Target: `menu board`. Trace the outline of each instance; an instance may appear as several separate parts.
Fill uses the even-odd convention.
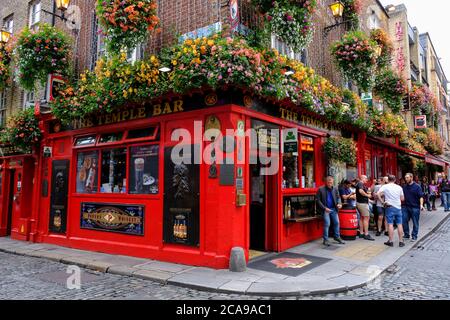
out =
[[[147,145],[145,146],[138,146],[130,148],[129,189],[130,194],[159,194],[159,157],[159,145]]]
[[[50,211],[49,228],[50,231],[56,233],[65,233],[66,229],[67,218],[68,184],[70,161],[68,160],[54,160],[52,163],[51,197]]]

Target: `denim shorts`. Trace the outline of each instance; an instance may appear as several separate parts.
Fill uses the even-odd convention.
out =
[[[394,223],[394,221],[397,225],[401,225],[402,223],[403,213],[402,215],[402,210],[394,207],[389,207],[385,209],[385,212],[386,220],[389,225],[393,225]]]

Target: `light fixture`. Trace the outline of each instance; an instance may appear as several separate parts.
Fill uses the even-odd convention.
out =
[[[329,6],[332,12],[334,18],[339,18],[343,16],[344,6],[342,2],[340,1],[336,1]]]
[[[159,67],[159,71],[165,73],[170,72],[171,70],[171,68],[164,66],[160,68]]]
[[[7,31],[4,29],[3,28],[0,32],[0,43],[5,44],[8,42],[11,36],[11,33]]]
[[[62,11],[66,11],[68,8],[70,4],[70,0],[55,0],[57,9],[61,10]]]

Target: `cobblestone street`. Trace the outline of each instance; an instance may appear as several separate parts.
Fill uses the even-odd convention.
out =
[[[162,285],[155,282],[128,277],[85,270],[82,270],[81,283],[81,289],[67,289],[66,282],[69,276],[66,272],[68,266],[43,259],[22,256],[4,253],[0,253],[0,268],[2,276],[0,280],[0,299],[154,299],[173,300],[196,299],[269,299],[268,297],[233,295],[200,291],[168,285]],[[271,299],[450,299],[450,246],[450,219],[447,219],[437,230],[418,244],[370,286],[358,289],[345,293],[331,294],[323,296],[283,297]]]

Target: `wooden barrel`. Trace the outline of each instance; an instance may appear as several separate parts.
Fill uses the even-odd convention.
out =
[[[339,211],[340,233],[341,237],[345,240],[355,240],[357,235],[358,227],[358,220],[357,215],[356,208],[352,209],[342,209]]]

